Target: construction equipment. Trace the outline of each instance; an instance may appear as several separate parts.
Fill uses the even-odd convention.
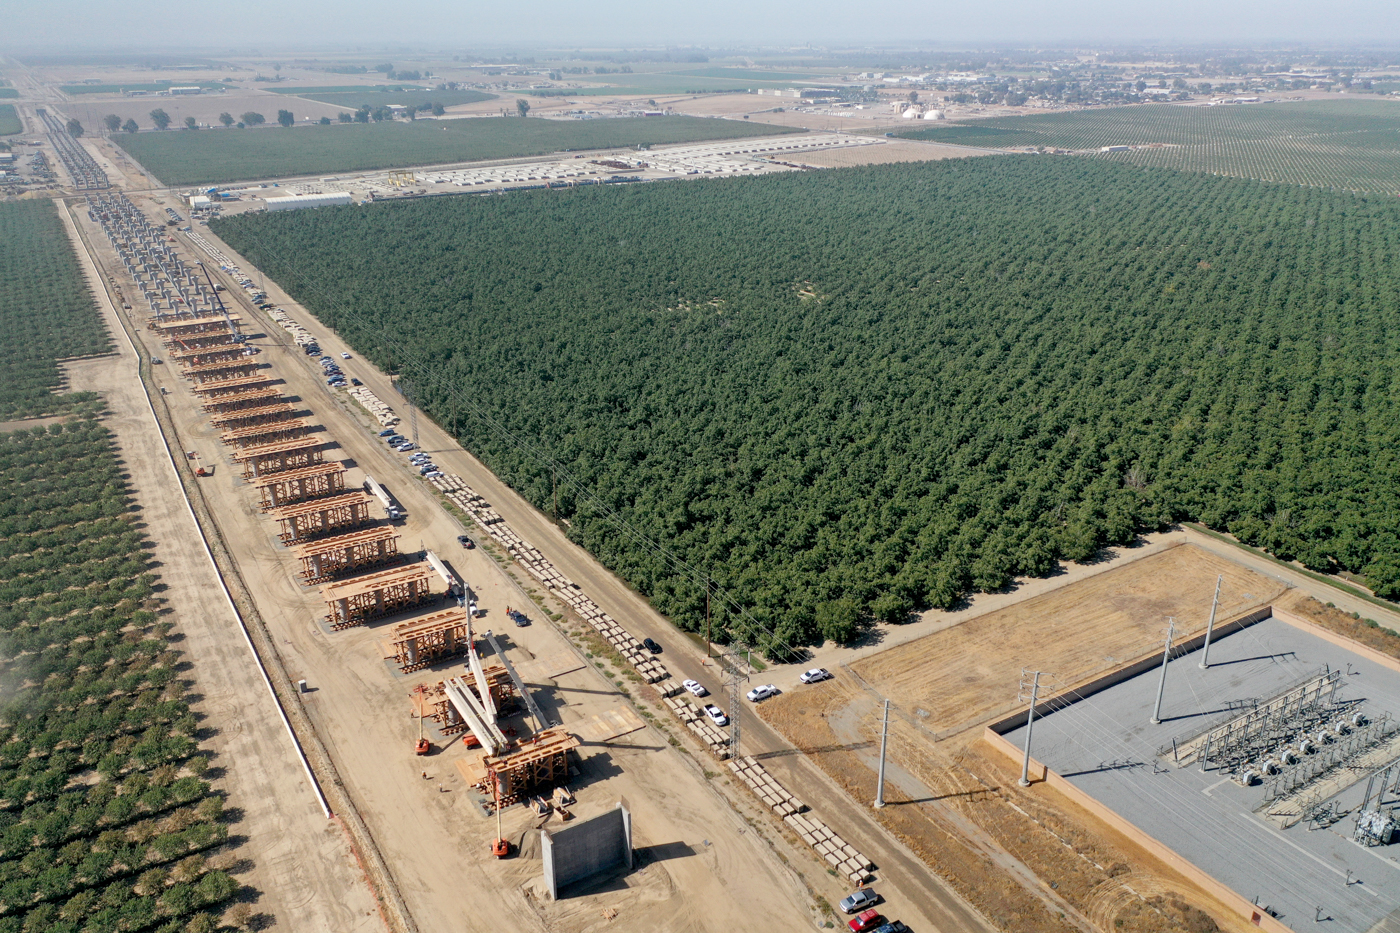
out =
[[[499,788],[496,788],[494,795],[495,808],[497,817],[497,836],[492,845],[492,853],[496,858],[501,859],[508,857],[510,852],[510,843],[503,836],[501,821],[501,806]],[[495,787],[495,781],[492,786]]]
[[[214,471],[214,466],[205,466],[196,451],[192,451],[188,452],[188,458],[194,462],[194,474],[198,477],[208,477],[213,475]]]
[[[419,694],[419,701],[417,705],[419,734],[415,747],[415,756],[427,756],[431,750],[431,742],[423,735],[423,722],[425,705],[423,696],[424,692],[423,684],[415,686],[415,692]]]
[[[389,172],[388,177],[389,183],[395,187],[410,187],[416,184],[416,175],[411,171],[399,170]]]

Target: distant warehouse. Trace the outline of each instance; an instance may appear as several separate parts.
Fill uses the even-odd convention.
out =
[[[346,205],[354,203],[352,196],[347,192],[330,192],[315,194],[293,195],[266,198],[265,202],[267,211],[273,211],[339,205]]]

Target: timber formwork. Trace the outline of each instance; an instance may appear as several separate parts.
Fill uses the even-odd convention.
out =
[[[295,417],[298,409],[295,404],[285,401],[279,401],[274,404],[217,413],[209,420],[213,427],[228,430],[234,430],[291,420]]]
[[[230,395],[239,394],[251,389],[270,386],[282,380],[269,372],[263,374],[222,381],[214,381],[193,385],[191,390],[207,400]]]
[[[501,755],[482,758],[488,774],[478,786],[488,798],[493,796],[492,782],[500,806],[508,806],[519,801],[522,797],[566,782],[569,772],[568,753],[582,744],[578,738],[560,729],[551,729],[543,731]]]
[[[406,558],[398,552],[398,533],[389,527],[375,527],[297,545],[293,552],[301,563],[301,575],[306,583],[318,583],[375,568],[379,568],[402,562]],[[462,614],[465,626],[465,609]]]
[[[233,455],[233,461],[243,464],[245,479],[251,479],[307,467],[324,462],[324,439],[317,435],[308,438],[236,451]]]
[[[202,384],[248,378],[260,369],[265,368],[265,364],[258,360],[245,358],[186,366],[182,374],[198,383]]]
[[[434,575],[430,566],[424,561],[406,567],[374,573],[322,586],[320,592],[328,607],[326,621],[333,630],[340,630],[423,605],[439,598],[430,591],[430,582]]]
[[[219,438],[224,444],[244,449],[291,441],[311,433],[314,429],[301,418],[291,420],[239,428],[223,432]]]
[[[214,413],[230,412],[263,406],[283,398],[281,389],[269,386],[216,396],[205,401],[202,408],[207,412]]]
[[[295,470],[274,474],[257,479],[253,484],[258,487],[261,497],[261,509],[266,511],[342,493],[345,489],[345,468],[341,462],[325,462]]]
[[[395,654],[385,660],[393,660],[405,674],[466,652],[470,636],[469,622],[465,608],[453,608],[430,614],[395,626],[389,641]]]
[[[279,538],[286,544],[297,544],[365,527],[373,521],[369,511],[370,496],[359,489],[345,494],[290,505],[271,510],[267,513],[279,523]]]

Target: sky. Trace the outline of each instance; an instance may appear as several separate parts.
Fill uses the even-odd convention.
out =
[[[831,0],[619,0],[601,5],[555,0],[450,0],[416,0],[407,4],[373,0],[223,0],[217,3],[164,0],[0,0],[0,49],[102,49],[118,51],[188,48],[234,50],[383,48],[397,43],[428,49],[587,45],[610,48],[668,45],[754,46],[900,46],[1030,44],[1226,44],[1246,47],[1272,43],[1400,45],[1400,3],[1395,0],[1174,0],[971,0],[864,0],[854,3]]]

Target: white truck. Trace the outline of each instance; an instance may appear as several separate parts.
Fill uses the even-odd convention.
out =
[[[364,484],[364,488],[366,492],[373,495],[379,499],[385,508],[387,518],[391,521],[399,521],[405,517],[405,513],[382,486],[371,477],[367,475]]]

